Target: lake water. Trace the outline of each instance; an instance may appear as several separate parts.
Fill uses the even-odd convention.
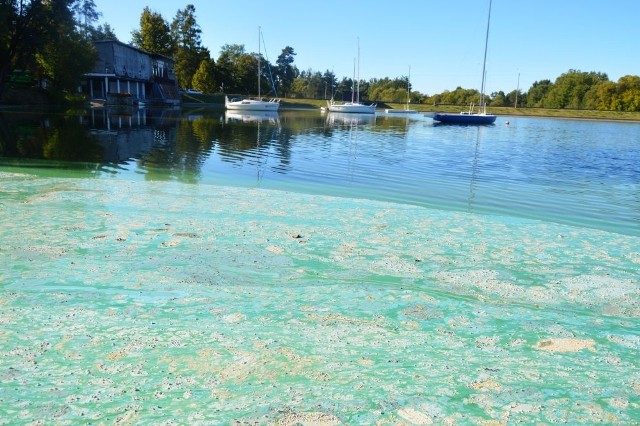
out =
[[[640,412],[640,124],[500,116],[493,127],[438,126],[428,117],[324,115],[317,111],[282,111],[274,116],[235,115],[213,110],[110,111],[98,109],[65,114],[0,111],[0,424],[171,424],[369,424],[634,423]]]

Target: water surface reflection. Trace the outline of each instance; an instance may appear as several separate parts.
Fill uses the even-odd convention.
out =
[[[633,123],[613,123],[507,117],[511,124],[486,127],[435,126],[429,117],[392,117],[381,115],[349,115],[307,110],[272,113],[245,113],[206,109],[91,109],[61,113],[20,111],[0,112],[0,166],[30,167],[33,173],[55,170],[94,177],[117,176],[128,179],[171,180],[192,183],[232,185],[372,199],[471,212],[521,216],[640,233],[640,145],[640,125]]]

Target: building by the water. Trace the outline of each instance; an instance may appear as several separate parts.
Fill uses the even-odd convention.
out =
[[[99,104],[126,105],[131,104],[176,105],[180,103],[180,96],[174,70],[174,62],[171,58],[161,55],[149,53],[116,40],[94,41],[99,58],[91,72],[85,74],[82,90],[93,104]]]

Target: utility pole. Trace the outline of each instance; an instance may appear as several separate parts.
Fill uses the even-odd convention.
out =
[[[520,73],[518,73],[517,86],[517,88],[515,96],[515,109],[517,109],[518,98],[519,90],[519,85]]]

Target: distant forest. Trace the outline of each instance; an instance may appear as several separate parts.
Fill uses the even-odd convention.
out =
[[[253,52],[247,52],[243,44],[224,44],[217,58],[213,58],[208,48],[201,44],[201,28],[197,22],[195,6],[189,4],[183,9],[179,9],[170,21],[148,7],[141,12],[139,28],[133,31],[130,40],[124,41],[151,53],[161,54],[174,59],[176,77],[181,88],[194,88],[206,93],[256,94],[258,90],[256,77],[260,63],[261,87],[272,89],[270,95],[282,97],[316,99],[350,99],[354,81],[348,77],[338,78],[332,71],[299,70],[294,63],[296,53],[293,47],[285,46],[273,64]],[[92,41],[117,38],[110,24],[95,25],[101,15],[93,0],[0,0],[0,100],[10,88],[46,83],[47,90],[54,99],[73,98],[83,73],[91,69],[97,57]],[[569,70],[554,80],[538,80],[526,91],[500,91],[488,94],[488,106],[515,106],[560,109],[585,109],[609,111],[640,111],[640,76],[627,75],[612,83],[604,72]],[[406,102],[408,77],[382,77],[359,82],[361,99],[382,102]],[[458,87],[454,90],[432,95],[410,90],[411,103],[465,105],[479,102],[478,90]]]

